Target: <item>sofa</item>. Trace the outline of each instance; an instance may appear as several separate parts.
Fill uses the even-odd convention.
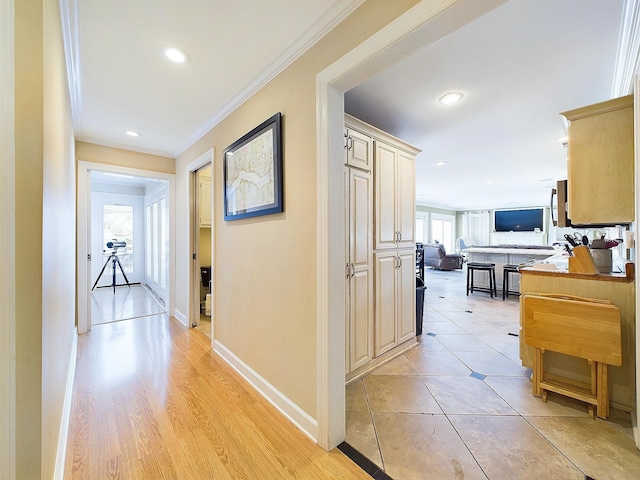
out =
[[[448,270],[462,269],[463,265],[463,256],[459,254],[447,254],[443,244],[436,243],[432,244],[423,244],[424,260],[424,267],[429,266],[435,269]]]

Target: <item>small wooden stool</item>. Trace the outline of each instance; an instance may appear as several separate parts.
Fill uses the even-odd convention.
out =
[[[550,295],[526,295],[521,298],[521,321],[525,344],[534,347],[533,394],[541,397],[546,403],[548,390],[589,403],[590,416],[594,417],[593,407],[597,407],[597,416],[606,419],[609,414],[608,365],[621,366],[622,362],[620,310],[609,301],[568,296]],[[546,350],[587,359],[591,366],[591,384],[585,384],[553,375],[544,372],[544,354]]]

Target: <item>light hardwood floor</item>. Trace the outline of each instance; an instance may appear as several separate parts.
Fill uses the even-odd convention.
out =
[[[163,314],[95,326],[92,331],[79,337],[77,362],[64,479],[288,479],[368,479],[368,475],[338,450],[327,453],[311,441],[287,421],[265,400],[211,351],[209,338],[196,329],[189,329]]]

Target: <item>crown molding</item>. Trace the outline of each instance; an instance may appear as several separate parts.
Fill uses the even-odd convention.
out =
[[[633,77],[638,72],[640,57],[640,0],[625,0],[623,9],[624,8],[618,45],[618,51],[614,73],[612,93],[612,98],[615,98],[633,93]]]
[[[172,154],[175,159],[191,146],[236,109],[288,67],[362,4],[366,0],[336,0],[319,14],[315,23],[283,49],[274,61],[259,75],[180,144]]]
[[[70,98],[72,118],[74,129],[76,136],[82,135],[82,96],[80,68],[79,19],[79,0],[59,0],[60,17],[67,72],[67,79]]]
[[[87,137],[76,137],[76,141],[78,141],[108,147],[140,153],[158,156],[172,159],[176,159],[166,152],[157,150],[141,148],[137,148],[133,146],[125,144]]]

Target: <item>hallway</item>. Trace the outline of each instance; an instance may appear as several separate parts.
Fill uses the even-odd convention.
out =
[[[521,367],[519,354],[519,301],[517,297],[491,299],[487,293],[465,294],[466,269],[449,272],[425,269],[426,291],[423,330],[419,345],[347,387],[347,442],[362,453],[396,480],[450,479],[572,479],[581,480],[588,476],[598,480],[637,480],[640,470],[640,453],[635,446],[628,413],[613,409],[607,421],[589,419],[586,404],[551,393],[546,404],[531,394],[530,370]]]
[[[89,333],[80,335],[65,466],[65,479],[194,479],[283,479],[290,478],[319,479],[365,479],[370,477],[337,449],[327,453],[302,434],[228,366],[212,353],[209,338],[196,329],[189,329],[163,314],[95,326]]]

